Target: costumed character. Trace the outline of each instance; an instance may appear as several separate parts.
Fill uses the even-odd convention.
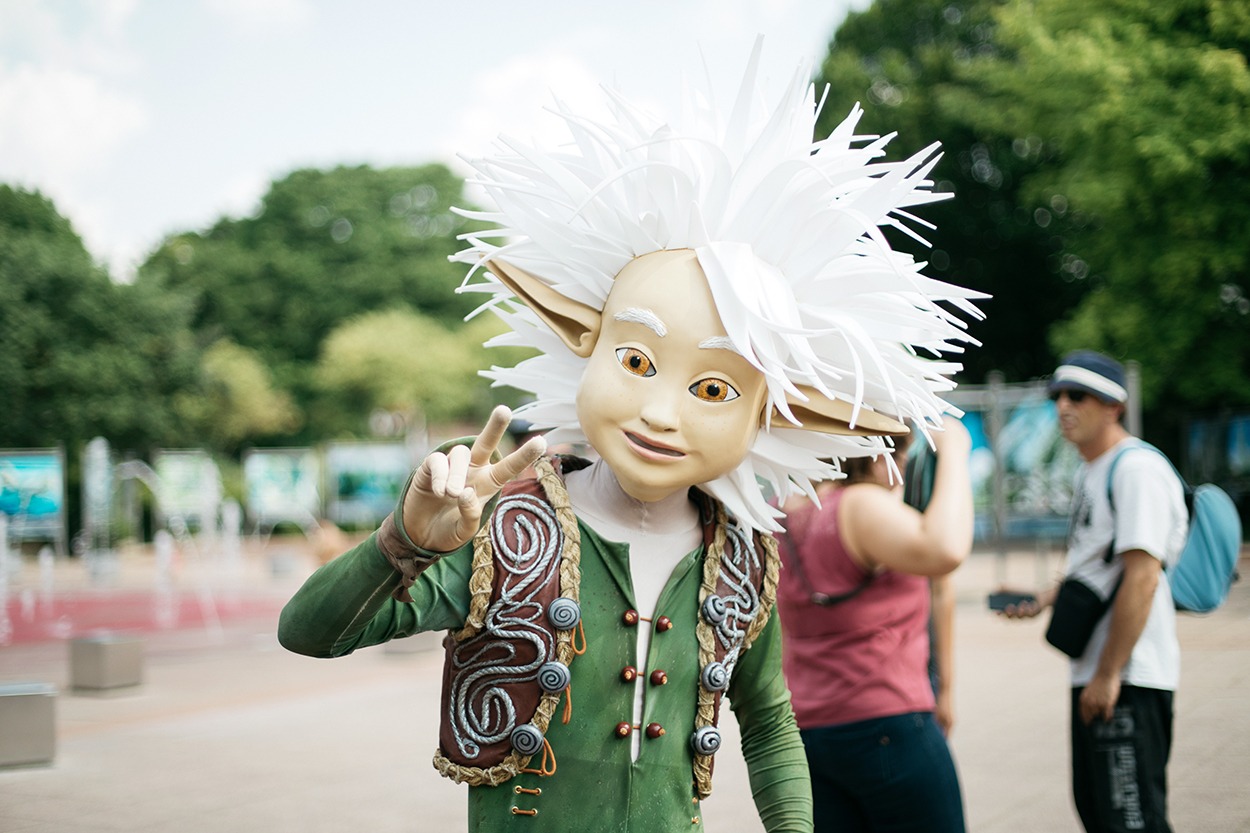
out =
[[[471,830],[630,831],[698,829],[721,740],[717,725],[722,696],[734,707],[757,809],[768,831],[810,831],[811,801],[806,762],[783,679],[774,603],[778,565],[774,540],[782,516],[761,485],[780,498],[836,475],[838,458],[882,453],[907,418],[934,427],[951,407],[940,398],[957,366],[939,358],[966,340],[960,320],[939,301],[973,314],[975,293],[923,277],[913,258],[890,248],[882,228],[908,230],[906,208],[938,199],[928,179],[936,147],[896,164],[879,161],[888,138],[855,137],[858,108],[825,140],[811,141],[818,106],[804,65],[771,106],[757,87],[758,43],[731,107],[719,110],[708,90],[671,121],[661,122],[610,93],[608,119],[596,122],[559,106],[572,142],[553,151],[502,138],[498,155],[472,162],[495,210],[462,214],[492,224],[494,232],[470,234],[458,259],[473,266],[462,290],[486,293],[485,308],[510,325],[498,343],[530,346],[538,356],[482,374],[533,397],[518,413],[547,433],[502,457],[496,452],[512,414],[498,408],[477,438],[428,455],[414,474],[398,507],[374,535],[313,574],[283,610],[279,638],[291,651],[329,657],[420,631],[448,630],[436,768],[469,786]],[[588,443],[598,458],[543,457],[546,441]],[[538,478],[513,481],[532,464]]]

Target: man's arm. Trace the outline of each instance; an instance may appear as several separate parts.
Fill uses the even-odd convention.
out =
[[[1109,721],[1119,696],[1121,672],[1128,661],[1149,617],[1162,566],[1160,561],[1143,550],[1130,550],[1120,555],[1124,562],[1123,580],[1113,603],[1109,632],[1093,678],[1083,691],[1080,700],[1080,717],[1087,726],[1096,718]]]

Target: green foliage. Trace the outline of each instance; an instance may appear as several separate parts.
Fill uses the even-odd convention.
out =
[[[322,340],[337,324],[360,313],[402,303],[444,320],[460,318],[472,308],[471,302],[454,294],[464,270],[446,259],[460,247],[453,237],[464,222],[447,211],[460,198],[461,182],[443,166],[434,166],[377,170],[365,167],[297,171],[273,183],[254,218],[223,219],[203,234],[188,233],[171,236],[139,271],[139,282],[194,289],[197,297],[194,326],[203,335],[229,337],[238,344],[259,351],[266,361],[282,363],[315,361]]]
[[[219,451],[235,453],[244,441],[257,441],[265,437],[287,435],[299,427],[301,416],[288,392],[275,389],[271,374],[254,351],[224,339],[215,343],[204,353],[202,365],[202,389],[194,393],[186,393],[174,399],[173,408],[194,430],[199,442]]]
[[[196,384],[199,357],[187,326],[191,310],[180,296],[155,292],[150,287],[117,285],[92,260],[70,225],[42,195],[0,185],[0,388],[4,393],[4,406],[0,408],[0,446],[63,446],[72,454],[93,436],[105,436],[116,448],[141,450],[186,439],[185,426],[167,406],[171,398],[185,393]]]
[[[344,431],[361,432],[371,410],[396,394],[390,379],[371,387],[368,397],[351,394],[364,384],[337,365],[332,372],[322,367],[326,341],[348,322],[374,312],[410,308],[441,328],[412,343],[446,358],[448,368],[464,368],[461,339],[449,335],[474,305],[473,299],[455,293],[465,268],[447,259],[461,247],[454,235],[469,228],[467,222],[447,210],[461,203],[462,181],[441,165],[407,168],[342,167],[327,171],[299,170],[272,184],[255,217],[222,220],[205,232],[171,235],[139,271],[138,284],[180,290],[194,297],[193,328],[203,344],[222,339],[251,351],[271,370],[275,387],[292,395],[295,408],[306,416],[301,430],[288,438],[293,441],[317,441]],[[380,358],[360,345],[344,347],[340,333],[332,355],[364,354]],[[429,413],[458,413],[465,408],[456,396]],[[447,393],[417,395],[408,390],[396,401],[447,398]],[[378,373],[385,364],[358,368],[360,374]],[[401,355],[398,340],[390,346],[392,355]],[[397,339],[415,334],[406,329]]]
[[[1083,218],[1071,216],[1063,202],[1037,198],[1020,190],[1027,177],[1054,164],[1053,158],[1028,131],[1018,134],[985,128],[967,116],[965,101],[977,102],[962,69],[971,63],[1002,54],[993,15],[1003,0],[879,0],[866,10],[849,15],[837,32],[816,83],[831,85],[818,131],[823,136],[858,102],[865,108],[859,133],[897,133],[888,150],[897,159],[939,140],[945,152],[933,175],[939,191],[954,192],[954,198],[918,212],[937,228],[922,231],[933,247],[928,251],[902,239],[895,242],[929,264],[928,273],[993,295],[978,305],[988,314],[984,321],[970,323],[969,332],[984,345],[963,355],[963,381],[981,382],[989,370],[1001,370],[1011,379],[1031,378],[1053,370],[1054,358],[1046,343],[1050,322],[1065,315],[1088,290],[1064,255],[1066,236]]]
[[[1090,220],[1065,246],[1069,256],[1087,265],[1095,290],[1050,334],[1056,351],[1088,346],[1142,362],[1144,403],[1172,413],[1250,404],[1250,250],[1244,241],[1250,225],[1250,109],[1250,15],[1244,3],[1227,0],[1120,0],[1092,5],[1076,0],[1036,0],[1008,4],[999,15],[999,41],[1010,50],[1011,61],[995,54],[971,61],[959,71],[970,91],[962,100],[962,116],[984,130],[1035,137],[1062,162],[1030,173],[1024,192],[1037,201],[1057,194]]]
[[[477,350],[465,340],[463,333],[454,332],[433,319],[411,311],[398,309],[364,314],[339,326],[325,341],[315,378],[341,413],[344,402],[356,403],[350,411],[367,416],[376,409],[404,415],[410,421],[419,422],[421,418],[436,422],[457,418],[473,408],[482,384],[475,379]]]

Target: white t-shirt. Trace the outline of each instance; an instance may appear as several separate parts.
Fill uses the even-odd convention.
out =
[[[1077,471],[1065,574],[1078,578],[1105,597],[1113,590],[1123,570],[1122,560],[1114,557],[1109,565],[1103,559],[1113,540],[1116,554],[1139,549],[1159,559],[1166,568],[1173,566],[1183,547],[1188,524],[1182,484],[1164,456],[1142,445],[1141,441],[1130,436]],[[1174,691],[1179,683],[1180,655],[1176,633],[1175,612],[1166,571],[1160,575],[1149,618],[1120,677],[1125,684]],[[1085,686],[1093,679],[1112,621],[1109,613],[1097,625],[1084,655],[1071,663],[1072,686]],[[1123,450],[1123,456],[1114,468],[1114,515],[1108,499],[1107,478],[1113,459]]]

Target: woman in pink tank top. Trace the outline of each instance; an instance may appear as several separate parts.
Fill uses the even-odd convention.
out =
[[[811,770],[816,831],[919,831],[940,833],[965,831],[959,782],[946,740],[934,719],[935,698],[929,675],[929,577],[945,575],[958,567],[971,548],[973,521],[968,432],[957,420],[946,419],[943,430],[933,434],[938,455],[932,495],[923,514],[903,503],[896,473],[892,486],[888,458],[846,460],[847,480],[822,484],[820,508],[801,500],[786,505],[787,533],[779,537],[783,565],[776,602],[783,626],[783,666]],[[901,459],[905,442],[894,453]]]

